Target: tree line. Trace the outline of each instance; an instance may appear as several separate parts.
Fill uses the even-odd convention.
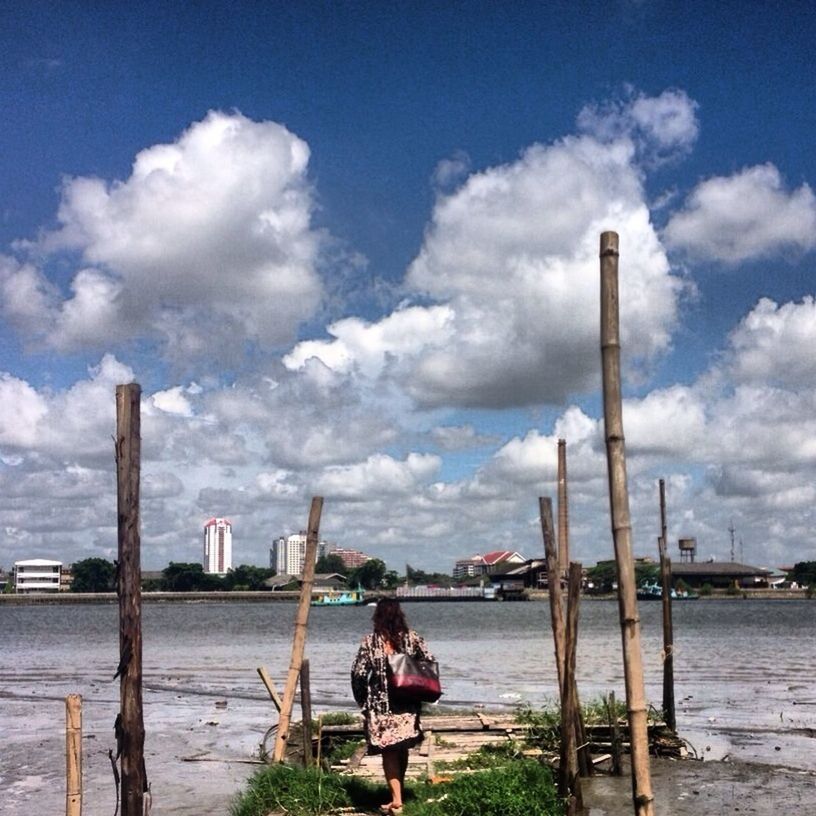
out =
[[[172,562],[162,570],[161,577],[143,580],[142,591],[195,592],[220,591],[257,591],[266,589],[265,582],[276,575],[275,569],[243,564],[230,570],[224,576],[206,573],[200,563]],[[319,558],[315,568],[317,574],[337,573],[345,577],[348,587],[368,590],[393,589],[407,581],[411,584],[433,584],[451,586],[451,576],[439,573],[429,573],[406,566],[408,575],[403,579],[380,559],[372,558],[356,568],[348,568],[338,555],[330,553]],[[75,562],[72,566],[72,577],[71,591],[79,593],[115,591],[116,564],[101,557],[92,557]],[[286,590],[298,590],[298,579],[294,579],[280,588]]]

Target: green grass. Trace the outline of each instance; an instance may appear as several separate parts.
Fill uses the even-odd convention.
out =
[[[554,816],[562,816],[563,811],[550,770],[536,761],[522,758],[505,750],[487,749],[475,763],[484,763],[484,769],[460,775],[449,782],[432,785],[424,781],[409,782],[406,794],[405,816]],[[388,797],[384,782],[376,785],[356,777],[276,764],[263,769],[250,779],[245,790],[233,803],[229,816],[268,816],[273,813],[291,816],[325,816],[335,808],[350,807],[373,813]]]
[[[557,794],[551,771],[536,761],[524,759],[514,759],[503,766],[458,776],[451,782],[433,786],[424,785],[414,788],[416,799],[405,802],[405,816],[505,816],[561,816],[564,812],[563,804]]]

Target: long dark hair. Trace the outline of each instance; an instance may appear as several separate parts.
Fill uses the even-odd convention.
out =
[[[382,637],[391,644],[393,648],[398,648],[404,636],[409,630],[405,617],[398,601],[391,598],[381,598],[377,602],[373,617],[373,625],[374,633]]]

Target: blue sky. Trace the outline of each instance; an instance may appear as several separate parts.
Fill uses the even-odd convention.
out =
[[[0,462],[0,565],[25,557],[111,557],[116,547],[112,460],[113,386],[134,378],[144,389],[144,564],[199,559],[201,526],[213,514],[232,518],[236,562],[265,563],[271,538],[303,527],[311,494],[325,494],[325,537],[400,564],[450,569],[455,558],[506,546],[531,556],[540,550],[536,497],[554,493],[556,440],[568,438],[573,552],[587,564],[611,554],[598,386],[596,237],[602,228],[620,231],[630,483],[637,552],[654,551],[657,477],[668,482],[671,537],[698,536],[702,556],[727,557],[732,518],[748,562],[775,565],[816,558],[813,536],[816,306],[812,302],[816,214],[814,195],[813,12],[804,2],[772,14],[760,3],[433,4],[205,3],[188,4],[20,3],[0,14]]]

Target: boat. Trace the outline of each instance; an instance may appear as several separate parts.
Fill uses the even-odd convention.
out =
[[[637,599],[645,601],[658,601],[662,600],[662,586],[656,582],[644,582],[637,590]],[[685,590],[679,591],[673,588],[671,590],[671,599],[679,601],[684,600],[698,600],[699,594],[689,592]]]
[[[365,604],[364,591],[359,588],[354,590],[337,591],[332,589],[321,593],[313,597],[311,601],[311,606],[356,606]]]

